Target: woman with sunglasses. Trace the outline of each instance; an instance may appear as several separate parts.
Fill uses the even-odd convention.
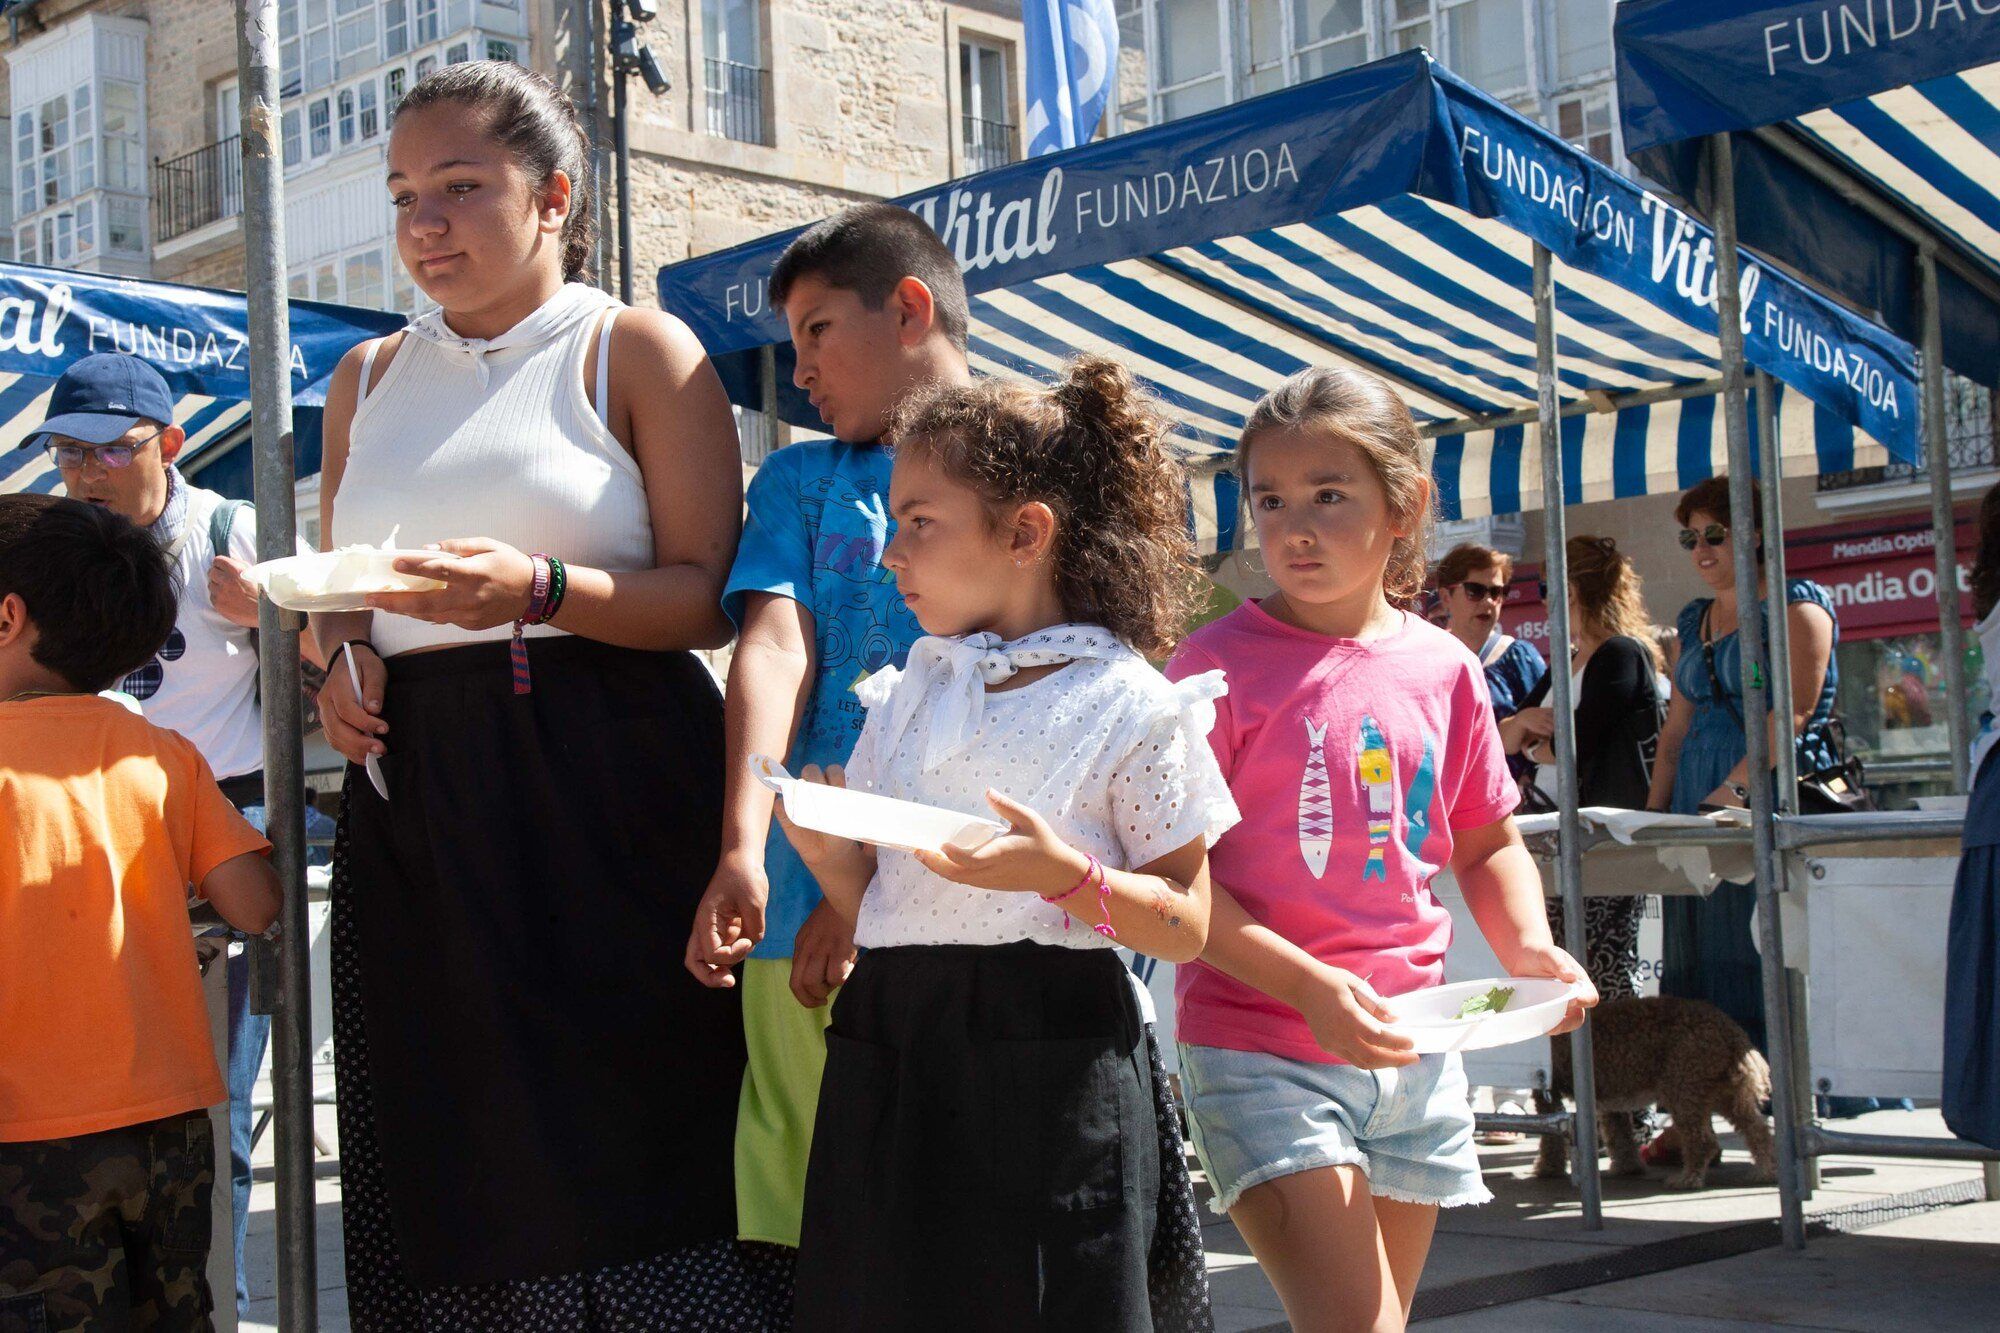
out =
[[[1680,544],[1711,595],[1696,598],[1681,610],[1677,627],[1681,650],[1646,807],[1690,814],[1705,806],[1748,806],[1749,782],[1738,629],[1744,614],[1762,615],[1769,590],[1759,572],[1759,605],[1742,609],[1736,595],[1727,479],[1717,476],[1688,489],[1676,507]],[[1664,963],[1662,993],[1708,1000],[1741,1024],[1760,1050],[1766,1045],[1759,961],[1754,942],[1754,887],[1724,882],[1710,896],[1669,896],[1663,903]],[[1828,589],[1806,579],[1790,579],[1784,591],[1791,644],[1791,669],[1787,692],[1795,729],[1799,771],[1809,772],[1836,762],[1830,720],[1839,677],[1833,654],[1838,635],[1836,613]],[[1649,1159],[1662,1164],[1679,1151],[1669,1140],[1649,1148]],[[1762,549],[1761,527],[1750,536]]]
[[[1507,719],[1546,676],[1546,662],[1534,646],[1503,631],[1499,618],[1513,570],[1510,556],[1479,544],[1467,543],[1454,547],[1439,562],[1434,575],[1440,604],[1447,615],[1446,628],[1472,651],[1483,667],[1496,718]]]

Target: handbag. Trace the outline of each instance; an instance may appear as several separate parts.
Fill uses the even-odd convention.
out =
[[[1831,715],[1818,727],[1833,758],[1831,763],[1797,774],[1796,807],[1800,814],[1835,814],[1873,811],[1877,807],[1865,784],[1865,770],[1861,760],[1848,753],[1843,725]],[[1713,644],[1707,636],[1709,609],[1703,610],[1701,643],[1703,659],[1714,695],[1727,706],[1741,728],[1747,730],[1743,715],[1733,698],[1724,691],[1715,665]],[[1798,741],[1803,741],[1812,729],[1799,733]]]

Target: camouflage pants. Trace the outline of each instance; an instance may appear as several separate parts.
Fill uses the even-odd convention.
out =
[[[210,1241],[210,1194],[215,1166],[211,1125],[207,1112],[196,1112],[89,1135],[45,1141],[0,1143],[0,1333],[121,1333],[125,1330],[209,1330],[213,1299],[204,1273]]]

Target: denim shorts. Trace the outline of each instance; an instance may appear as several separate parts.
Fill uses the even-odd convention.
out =
[[[1485,1203],[1493,1197],[1481,1180],[1466,1078],[1458,1054],[1427,1054],[1410,1066],[1369,1071],[1348,1065],[1305,1062],[1266,1053],[1181,1045],[1181,1073],[1190,1101],[1193,1141],[1215,1195],[1212,1208],[1226,1213],[1247,1189],[1285,1175],[1328,1166],[1353,1165],[1362,1168],[1374,1196],[1447,1207]]]

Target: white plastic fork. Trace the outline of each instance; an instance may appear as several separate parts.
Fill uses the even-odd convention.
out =
[[[364,766],[371,783],[378,794],[385,801],[389,799],[389,792],[376,755],[371,751],[366,754]],[[363,691],[358,669],[355,664],[353,652],[351,646],[343,656],[357,702],[362,702]]]

